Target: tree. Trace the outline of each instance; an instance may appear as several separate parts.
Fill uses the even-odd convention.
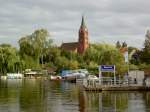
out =
[[[117,41],[116,46],[116,48],[120,49],[121,47],[121,45],[119,41]]]
[[[123,49],[125,47],[127,47],[127,43],[125,42],[123,42],[122,45]]]
[[[33,31],[35,32],[31,34],[21,38],[19,41],[20,50],[20,54],[23,59],[26,59],[27,57],[32,60],[33,60],[32,62],[36,64],[32,64],[36,66],[34,67],[39,67],[40,61],[40,59],[42,64],[44,63],[43,60],[45,56],[46,58],[47,53],[47,49],[49,49],[51,47],[52,43],[52,39],[47,38],[49,37],[49,34],[47,30],[45,29],[40,29],[35,31]]]
[[[43,63],[43,58],[44,48],[47,48],[48,46],[47,42],[48,43],[51,44],[50,41],[49,39],[48,41],[48,38],[49,34],[47,30],[43,29],[38,29],[40,30],[36,30],[31,36],[31,37],[33,41],[33,46],[35,53],[36,58],[37,56],[37,62],[39,63],[40,56],[42,59],[41,58],[42,61],[42,65]]]
[[[82,63],[83,66],[86,66],[86,68],[93,69],[93,70],[95,69],[91,67],[91,65],[95,67],[97,69],[98,66],[101,65],[116,65],[116,68],[118,72],[116,73],[120,74],[124,74],[122,73],[127,72],[127,67],[124,61],[124,57],[123,56],[118,49],[114,48],[116,47],[111,45],[105,44],[92,44],[91,46],[90,44],[90,49],[89,47],[83,56],[83,60],[84,60]],[[96,66],[97,64],[97,68]]]
[[[69,66],[69,69],[73,70],[74,69],[78,69],[79,64],[77,60],[73,60],[69,61],[68,68]]]
[[[143,63],[150,64],[150,31],[148,30],[146,34],[146,38],[144,44],[144,48],[141,54],[141,57],[140,58]]]
[[[4,44],[0,45],[0,72],[4,74],[6,74],[8,72],[17,72],[21,71],[22,67],[22,61],[21,61],[16,48],[15,48],[10,45],[9,45]]]
[[[150,52],[150,31],[148,30],[146,35],[145,44],[144,42],[145,50],[149,50]]]

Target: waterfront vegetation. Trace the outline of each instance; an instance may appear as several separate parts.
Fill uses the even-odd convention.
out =
[[[150,67],[150,34],[148,31],[147,33],[144,45],[144,49],[140,50],[136,50],[138,49],[133,47],[128,47],[129,55],[132,54],[133,49],[134,50],[139,51],[136,58],[129,57],[129,62],[130,63],[125,63],[123,53],[122,55],[119,49],[122,47],[127,47],[127,45],[125,42],[121,45],[118,41],[116,45],[117,46],[106,44],[102,44],[98,43],[94,44],[90,44],[90,46],[85,53],[81,55],[74,52],[68,52],[61,50],[61,48],[53,44],[52,38],[51,37],[49,33],[46,29],[40,29],[35,31],[31,34],[23,37],[18,41],[19,45],[19,48],[16,48],[8,44],[1,44],[0,47],[0,72],[1,74],[5,74],[8,72],[21,72],[25,70],[26,69],[40,69],[51,68],[55,69],[58,74],[61,70],[68,69],[78,69],[85,68],[89,70],[91,72],[95,74],[98,74],[98,66],[101,65],[116,65],[117,74],[123,74],[127,72],[128,70],[128,64],[130,69],[149,69]]]

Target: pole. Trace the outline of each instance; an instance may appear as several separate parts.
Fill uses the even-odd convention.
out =
[[[41,58],[42,63],[42,69],[43,67],[43,53],[41,57],[42,59]]]
[[[101,66],[99,66],[99,82],[100,86],[102,83],[102,79],[101,70]]]
[[[116,79],[115,68],[115,64],[114,66],[114,83],[116,86]]]
[[[129,62],[127,62],[128,68],[128,75],[129,73]]]
[[[126,75],[129,75],[129,68],[130,64],[129,59],[128,46],[127,48],[126,57],[125,62],[127,63],[128,69],[128,74]]]

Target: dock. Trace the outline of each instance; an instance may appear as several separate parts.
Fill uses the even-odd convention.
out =
[[[125,83],[120,83],[116,82],[118,83],[114,83],[111,81],[106,82],[108,83],[103,83],[98,80],[84,80],[83,87],[85,91],[150,91],[150,86],[145,85],[141,84],[135,84],[127,82]],[[120,80],[119,82],[121,82]]]

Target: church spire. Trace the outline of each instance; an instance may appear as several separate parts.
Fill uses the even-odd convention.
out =
[[[79,54],[83,54],[89,46],[88,34],[88,30],[85,24],[84,17],[85,16],[82,16],[82,20],[81,25],[79,30],[79,34],[78,45],[78,49],[77,50]]]
[[[81,28],[86,28],[85,21],[84,20],[84,16],[82,16]]]

